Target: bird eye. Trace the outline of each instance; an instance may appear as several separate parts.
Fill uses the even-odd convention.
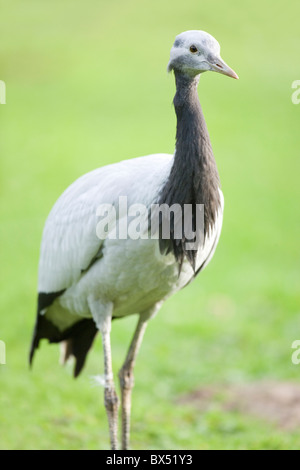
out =
[[[191,45],[190,48],[190,52],[194,53],[198,52],[198,50],[196,46],[195,45]]]

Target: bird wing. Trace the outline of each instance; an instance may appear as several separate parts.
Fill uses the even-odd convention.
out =
[[[54,206],[49,215],[44,228],[41,246],[39,268],[38,291],[45,293],[61,292],[77,282],[81,276],[83,271],[86,271],[101,254],[103,240],[98,238],[96,231],[97,221],[97,208],[102,204],[111,204],[116,206],[120,196],[126,196],[128,205],[135,203],[150,204],[166,179],[171,165],[172,155],[158,154],[125,161],[95,170],[83,176],[77,180],[63,193]]]

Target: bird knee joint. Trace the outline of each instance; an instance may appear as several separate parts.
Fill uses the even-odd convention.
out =
[[[134,378],[133,373],[132,371],[125,368],[122,368],[119,373],[119,377],[120,383],[122,389],[132,389],[134,385]]]
[[[113,411],[117,410],[119,405],[119,401],[118,397],[114,388],[106,388],[105,391],[105,406],[108,411]]]

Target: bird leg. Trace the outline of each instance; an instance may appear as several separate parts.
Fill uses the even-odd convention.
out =
[[[145,320],[144,316],[140,316],[133,338],[131,343],[124,363],[119,372],[119,376],[121,392],[122,420],[122,449],[127,450],[129,446],[130,428],[131,398],[131,394],[134,383],[133,369],[134,367],[136,357],[142,341],[147,324],[148,316]]]
[[[117,434],[118,422],[118,415],[119,401],[116,392],[114,384],[112,367],[111,350],[110,333],[110,329],[111,319],[109,319],[109,328],[100,328],[102,336],[102,340],[104,355],[105,388],[104,393],[104,401],[108,419],[110,436],[111,450],[117,450],[118,444]]]

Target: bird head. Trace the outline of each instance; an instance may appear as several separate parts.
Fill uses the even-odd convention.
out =
[[[212,71],[220,73],[236,79],[240,77],[220,58],[220,46],[217,40],[209,34],[203,31],[187,31],[178,35],[176,38],[170,53],[170,59],[167,70],[181,73],[193,77],[205,71]]]

